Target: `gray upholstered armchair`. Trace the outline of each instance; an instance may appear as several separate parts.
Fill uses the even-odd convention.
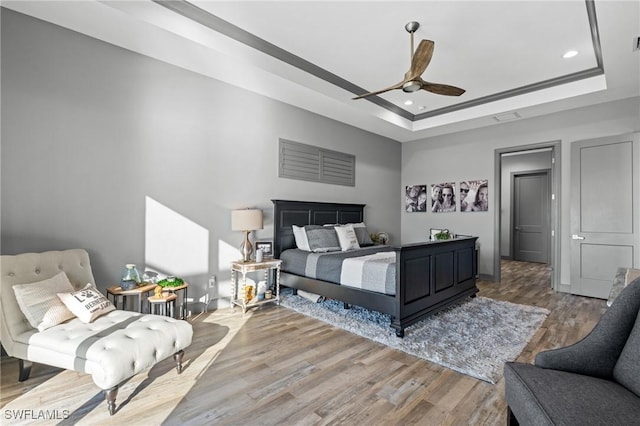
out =
[[[519,363],[505,363],[505,395],[509,410],[509,424],[535,425],[640,425],[640,277],[625,287],[589,335],[574,345],[537,354],[534,365]]]

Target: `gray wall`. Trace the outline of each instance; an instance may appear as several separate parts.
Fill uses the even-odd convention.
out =
[[[2,76],[1,241],[3,254],[81,247],[89,250],[96,279],[102,289],[118,282],[125,262],[151,267],[163,273],[184,276],[191,284],[188,294],[203,302],[229,293],[229,261],[237,259],[242,234],[230,231],[230,210],[256,206],[265,212],[265,228],[255,235],[259,240],[272,239],[272,199],[286,199],[366,203],[365,218],[371,231],[384,230],[399,242],[400,218],[396,205],[400,176],[401,147],[399,143],[223,83],[2,8]],[[277,178],[279,137],[356,155],[356,187],[321,184]],[[208,277],[217,275],[219,292],[208,287]]]
[[[494,155],[495,149],[561,140],[561,282],[569,284],[569,205],[570,145],[573,141],[626,133],[640,130],[639,102],[636,98],[401,144],[99,41],[2,9],[1,250],[3,254],[83,246],[90,251],[96,277],[102,288],[117,281],[124,263],[148,264],[167,273],[183,274],[192,282],[194,298],[217,295],[206,286],[209,275],[218,275],[221,292],[228,295],[228,262],[237,257],[241,235],[230,231],[230,209],[250,206],[265,209],[265,229],[257,232],[258,239],[272,238],[271,198],[367,203],[366,218],[372,231],[387,230],[395,244],[424,241],[430,227],[446,227],[457,233],[480,236],[480,274],[493,276],[495,202]],[[357,157],[357,186],[353,188],[277,179],[277,142],[280,137],[353,154]],[[490,211],[486,213],[404,213],[403,187],[407,185],[489,178]]]
[[[402,243],[421,241],[430,227],[447,228],[456,233],[478,235],[480,244],[479,272],[483,275],[493,277],[494,250],[499,242],[494,242],[495,216],[497,212],[494,176],[495,172],[494,157],[495,149],[561,141],[561,155],[560,228],[561,284],[569,284],[570,211],[570,144],[575,141],[628,133],[640,130],[640,98],[637,97],[558,113],[551,115],[525,119],[484,128],[436,137],[402,144],[402,186],[421,183],[431,183],[489,178],[489,212],[467,213],[402,213]]]
[[[514,255],[510,253],[512,212],[511,203],[511,186],[512,174],[516,173],[547,169],[552,169],[552,153],[549,149],[548,151],[517,154],[513,155],[503,155],[501,162],[501,229],[500,256],[510,258]]]

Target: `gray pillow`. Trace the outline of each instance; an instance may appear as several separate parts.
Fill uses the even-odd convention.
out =
[[[370,236],[366,227],[358,227],[354,226],[354,231],[355,231],[358,242],[361,247],[364,246],[372,245],[374,244],[370,237]]]
[[[320,227],[316,229],[309,229],[305,228],[310,249],[314,252],[319,252],[340,251],[341,249],[335,229],[332,227]]]
[[[292,225],[292,229],[297,248],[306,251],[311,251],[308,240],[307,235],[307,231],[313,229],[317,229],[322,228],[322,226],[316,225],[310,225],[302,226]]]

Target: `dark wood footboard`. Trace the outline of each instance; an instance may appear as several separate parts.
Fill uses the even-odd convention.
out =
[[[281,273],[280,280],[281,285],[317,294],[344,302],[391,315],[392,319],[391,325],[399,337],[403,337],[406,327],[464,298],[475,295],[477,291],[475,273],[477,269],[475,251],[476,237],[463,237],[450,240],[428,242],[394,247],[396,254],[396,295],[392,296],[365,290],[353,288],[292,274],[285,271]],[[291,225],[297,225],[362,222],[364,218],[364,204],[352,204],[308,202],[274,200],[274,254],[277,258],[283,250],[296,247]]]
[[[399,335],[403,333],[404,328],[429,315],[463,298],[474,295],[477,291],[475,275],[476,266],[475,247],[476,237],[465,237],[449,240],[407,245],[395,248],[396,254],[396,295],[397,313],[392,321],[392,325]]]

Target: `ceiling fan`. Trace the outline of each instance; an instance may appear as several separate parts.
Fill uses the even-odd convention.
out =
[[[457,87],[448,85],[428,82],[421,78],[432,57],[435,43],[433,41],[424,39],[420,42],[414,54],[414,34],[420,25],[418,22],[410,22],[405,25],[405,30],[411,34],[411,64],[410,69],[406,72],[403,80],[399,83],[384,89],[364,94],[353,98],[354,100],[380,94],[395,89],[400,89],[408,93],[417,91],[421,89],[440,95],[459,96],[463,94],[465,90]]]

